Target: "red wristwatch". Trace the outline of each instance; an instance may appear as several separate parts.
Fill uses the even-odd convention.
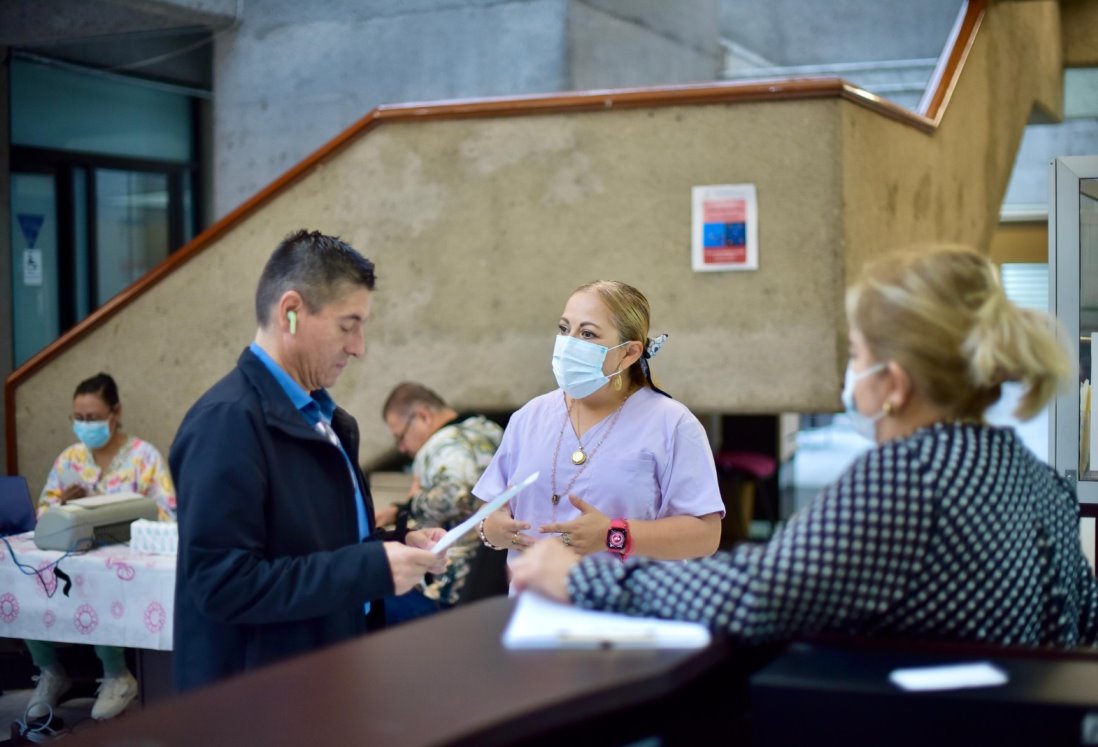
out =
[[[623,562],[631,552],[633,543],[627,520],[619,518],[612,520],[607,535],[607,547],[610,552],[617,554],[621,557]]]

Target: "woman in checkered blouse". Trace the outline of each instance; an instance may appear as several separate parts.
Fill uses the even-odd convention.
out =
[[[1070,373],[1069,359],[1047,315],[1019,309],[1006,299],[990,261],[967,249],[939,248],[885,257],[870,265],[847,295],[850,349],[845,396],[852,415],[868,425],[878,443],[764,545],[744,545],[709,558],[681,563],[664,563],[638,558],[624,563],[598,558],[580,559],[558,543],[546,541],[527,552],[514,567],[515,583],[582,607],[703,622],[746,642],[778,641],[813,631],[1008,644],[1073,646],[1094,644],[1098,635],[1098,585],[1080,546],[1078,507],[1074,487],[1033,455],[1010,429],[987,426],[982,415],[999,398],[1002,382],[1017,381],[1026,389],[1016,414],[1025,419],[1036,414]]]

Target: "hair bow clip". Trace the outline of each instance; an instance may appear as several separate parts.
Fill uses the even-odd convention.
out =
[[[645,358],[652,358],[658,353],[668,338],[668,333],[664,333],[653,339],[648,339],[645,351]]]

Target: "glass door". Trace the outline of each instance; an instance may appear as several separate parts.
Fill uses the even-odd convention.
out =
[[[20,365],[55,339],[60,331],[59,299],[61,292],[59,279],[58,220],[54,174],[12,172],[10,176],[11,192],[11,294],[13,329],[14,363]]]
[[[1092,339],[1098,331],[1098,156],[1055,158],[1050,165],[1050,188],[1049,243],[1051,305],[1055,314],[1064,326],[1077,353],[1076,376],[1069,390],[1057,398],[1050,427],[1053,444],[1053,465],[1059,473],[1076,484],[1084,516],[1098,516],[1098,408],[1094,387],[1098,382],[1098,362],[1092,354]]]
[[[169,201],[169,175],[164,173],[106,169],[95,169],[95,306],[101,305],[145,274],[150,269],[168,256],[171,249]]]
[[[187,203],[194,203],[186,168],[177,165],[20,149],[13,149],[15,165],[11,172],[12,319],[14,364],[19,366],[160,263],[194,234],[185,224],[195,216]]]

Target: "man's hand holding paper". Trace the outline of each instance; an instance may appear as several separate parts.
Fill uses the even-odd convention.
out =
[[[446,552],[445,548],[440,551],[435,550],[438,543],[446,534],[445,530],[436,527],[410,531],[405,538],[405,543],[414,548],[430,551],[436,562],[428,568],[428,572],[437,574],[443,572],[447,565]]]

